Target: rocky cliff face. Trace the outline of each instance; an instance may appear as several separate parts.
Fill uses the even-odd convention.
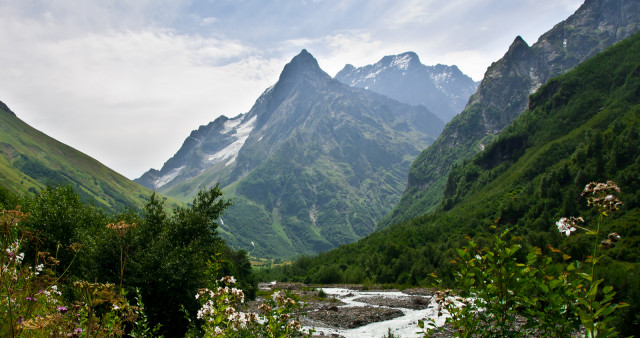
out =
[[[587,0],[571,17],[555,26],[530,47],[520,37],[516,38],[505,55],[489,67],[475,94],[470,99],[463,112],[449,122],[436,142],[421,153],[411,166],[407,188],[398,206],[379,226],[383,227],[428,212],[440,201],[448,173],[452,165],[474,155],[492,141],[494,136],[511,123],[527,107],[529,95],[552,77],[563,73],[608,47],[637,31],[640,25],[640,0]]]
[[[375,64],[356,68],[352,65],[346,65],[335,77],[338,81],[355,87],[364,88],[389,97],[399,101],[413,105],[423,105],[433,112],[446,123],[463,109],[469,97],[477,89],[477,83],[463,73],[455,66],[448,66],[439,64],[434,66],[426,66],[420,62],[419,57],[413,52],[407,52],[398,55],[386,56]]]

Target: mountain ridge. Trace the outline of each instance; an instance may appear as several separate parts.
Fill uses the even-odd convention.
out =
[[[475,94],[471,96],[465,110],[451,120],[436,141],[419,155],[411,166],[406,189],[399,203],[389,215],[379,224],[378,229],[431,211],[440,202],[451,166],[470,158],[493,141],[496,134],[512,122],[528,105],[528,96],[550,78],[565,72],[614,43],[638,30],[640,26],[640,18],[633,14],[640,12],[640,1],[588,0],[575,13],[541,36],[530,48],[521,37],[516,37],[504,56],[489,67]]]
[[[83,199],[109,211],[123,210],[129,207],[142,208],[152,192],[110,169],[91,157],[69,146],[54,139],[32,127],[17,117],[5,104],[0,103],[0,184],[12,191],[22,193],[37,192],[49,185],[63,185],[70,184]]]
[[[433,112],[443,121],[447,122],[463,109],[469,97],[477,87],[477,83],[460,71],[455,65],[449,66],[440,64],[433,66],[427,66],[421,63],[418,54],[410,51],[395,55],[387,55],[376,63],[357,68],[348,63],[334,78],[351,86],[367,89],[405,103],[413,105],[423,105]]]

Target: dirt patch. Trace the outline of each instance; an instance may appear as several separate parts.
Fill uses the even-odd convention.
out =
[[[353,300],[356,301],[372,305],[382,306],[396,308],[402,308],[416,310],[420,310],[428,308],[431,301],[431,297],[414,296],[410,296],[398,298],[392,298],[381,296],[370,296],[366,297],[360,297]]]

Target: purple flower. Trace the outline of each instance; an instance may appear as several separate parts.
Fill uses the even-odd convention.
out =
[[[79,334],[83,332],[84,331],[80,328],[76,328],[74,331],[74,333],[78,333]]]
[[[65,313],[69,310],[64,306],[59,306],[58,305],[57,310],[62,313]]]
[[[30,301],[31,300],[33,299],[30,297],[26,297],[25,299]]]

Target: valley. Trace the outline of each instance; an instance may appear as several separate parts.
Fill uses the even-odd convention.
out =
[[[54,335],[86,336],[298,336],[316,330],[316,336],[369,337],[450,336],[454,335],[509,336],[634,335],[640,327],[640,109],[640,0],[587,0],[572,14],[530,43],[517,35],[502,56],[488,67],[481,81],[475,81],[456,65],[424,65],[415,51],[390,54],[369,65],[336,67],[333,59],[324,60],[297,46],[312,40],[288,41],[298,50],[279,64],[277,80],[266,87],[246,112],[227,116],[221,113],[192,130],[159,169],[150,168],[133,180],[25,123],[10,101],[0,102],[0,181],[1,271],[0,334],[8,336]],[[253,58],[263,68],[275,61]],[[332,77],[321,65],[340,70]],[[219,53],[217,47],[201,53]]]

